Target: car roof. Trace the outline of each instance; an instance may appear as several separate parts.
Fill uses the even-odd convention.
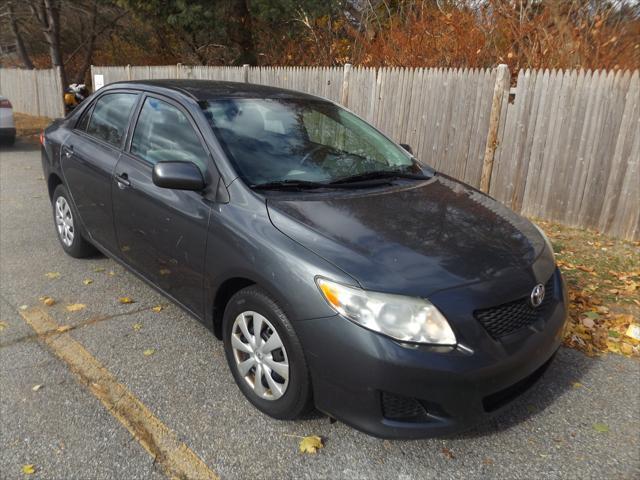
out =
[[[280,98],[304,100],[327,101],[326,99],[301,92],[269,86],[248,83],[207,80],[169,79],[160,79],[158,80],[148,80],[117,82],[109,84],[106,88],[131,88],[155,91],[168,90],[184,94],[198,101],[213,100],[219,98]]]

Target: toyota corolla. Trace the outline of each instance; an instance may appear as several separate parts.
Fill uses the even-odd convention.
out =
[[[209,327],[223,342],[230,371],[243,394],[257,409],[277,419],[293,419],[314,408],[372,435],[393,438],[416,438],[461,431],[498,411],[539,379],[559,347],[566,315],[564,286],[548,239],[535,225],[478,190],[438,172],[349,111],[327,100],[294,91],[240,83],[162,80],[116,83],[101,89],[68,116],[51,124],[42,137],[42,163],[49,191],[56,232],[63,250],[72,257],[85,257],[98,250],[126,266]]]

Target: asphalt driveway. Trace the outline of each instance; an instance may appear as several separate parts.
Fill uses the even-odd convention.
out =
[[[266,417],[249,405],[233,382],[225,362],[221,343],[203,326],[110,259],[102,257],[79,261],[64,255],[56,239],[38,149],[19,144],[14,148],[0,150],[0,429],[0,479],[24,478],[23,465],[34,464],[35,473],[30,478],[71,479],[163,479],[166,472],[120,420],[55,352],[21,315],[33,306],[41,306],[71,340],[85,350],[155,417],[168,432],[197,455],[217,477],[233,479],[255,478],[406,479],[453,478],[640,478],[640,362],[617,356],[589,358],[574,350],[562,349],[542,380],[497,418],[462,437],[416,441],[385,441],[367,436],[319,414],[298,422],[279,422]],[[298,453],[300,436],[321,435],[326,446],[315,455]],[[56,304],[47,308],[39,298],[47,295],[55,299]],[[86,307],[70,313],[67,305],[82,304]],[[130,297],[134,303],[120,304],[120,297]],[[152,307],[164,306],[158,313]]]

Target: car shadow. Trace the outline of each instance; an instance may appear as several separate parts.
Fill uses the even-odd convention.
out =
[[[0,152],[29,152],[38,151],[40,148],[38,141],[33,139],[26,139],[18,137],[13,145],[9,145],[4,142],[0,142]]]
[[[516,398],[500,412],[468,431],[455,435],[446,436],[451,439],[466,439],[482,437],[508,429],[522,423],[543,411],[554,403],[557,398],[561,396],[567,391],[573,389],[573,385],[581,380],[587,371],[591,369],[595,360],[578,351],[561,346],[554,360],[539,380],[527,390]]]

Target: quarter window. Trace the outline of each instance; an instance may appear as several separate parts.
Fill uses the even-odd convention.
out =
[[[86,131],[88,126],[89,121],[91,117],[91,112],[93,108],[93,106],[89,106],[83,113],[81,118],[76,125],[76,130]]]
[[[145,101],[136,126],[131,145],[131,152],[137,156],[152,164],[162,161],[189,161],[195,163],[201,170],[205,170],[208,156],[187,116],[177,108],[170,104],[149,96]]]
[[[87,129],[87,133],[116,147],[120,147],[122,143],[128,123],[131,111],[136,101],[137,95],[125,93],[117,93],[105,95],[98,100],[93,110]]]

